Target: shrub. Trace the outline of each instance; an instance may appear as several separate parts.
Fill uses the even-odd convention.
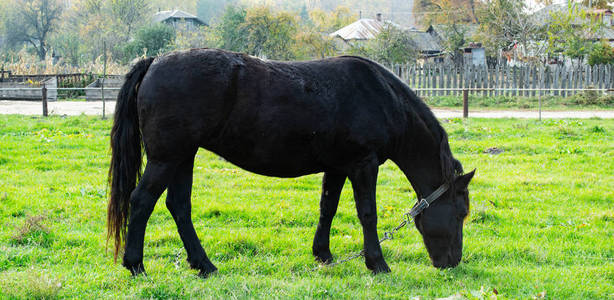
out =
[[[588,62],[591,66],[595,65],[604,64],[614,64],[614,49],[606,42],[601,42],[594,45],[591,50],[588,56]]]
[[[142,55],[156,55],[170,50],[169,46],[173,44],[176,34],[173,28],[161,23],[160,23],[142,28],[137,32],[135,39],[124,46],[124,60],[127,61]]]

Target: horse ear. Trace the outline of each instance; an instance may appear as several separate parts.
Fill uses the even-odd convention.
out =
[[[474,170],[470,172],[463,175],[459,176],[455,179],[455,183],[460,186],[467,187],[469,183],[475,174],[476,169],[474,169]]]

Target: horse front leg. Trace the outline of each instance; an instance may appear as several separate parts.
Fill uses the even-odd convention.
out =
[[[174,170],[175,164],[148,161],[145,170],[141,179],[135,190],[131,193],[130,202],[130,213],[124,254],[122,264],[135,276],[145,272],[143,261],[143,251],[144,237],[147,223],[158,199],[168,184],[167,178],[171,175]]]
[[[330,249],[330,244],[329,240],[332,221],[336,213],[341,192],[347,176],[342,174],[338,174],[329,172],[325,172],[323,177],[321,198],[320,203],[320,214],[319,221],[313,241],[312,251],[317,260],[323,263],[328,264],[332,262],[333,258]]]
[[[377,159],[374,158],[350,174],[349,178],[352,184],[358,217],[363,228],[365,259],[365,263],[368,269],[372,270],[374,274],[391,271],[384,259],[380,245],[377,230],[376,192],[376,188],[378,169]]]
[[[191,268],[199,270],[199,276],[206,277],[217,270],[208,257],[196,233],[191,217],[191,193],[193,177],[193,172],[194,156],[178,167],[174,177],[169,185],[167,194],[166,205],[176,223],[179,234],[187,253],[187,260]]]

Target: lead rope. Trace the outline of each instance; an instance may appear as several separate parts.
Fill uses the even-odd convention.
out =
[[[389,231],[384,232],[384,236],[379,240],[380,245],[387,240],[393,240],[396,233],[402,228],[408,224],[413,222],[412,216],[410,215],[411,211],[410,212],[403,214],[404,219],[396,227]],[[363,257],[365,253],[364,249],[353,253],[347,256],[343,259],[337,261],[326,265],[321,264],[310,270],[315,271],[319,269],[333,267],[338,265],[355,259],[361,257]]]
[[[449,187],[449,184],[444,184],[435,191],[425,199],[421,199],[411,210],[403,215],[403,220],[396,227],[389,231],[384,232],[384,235],[379,241],[380,246],[384,241],[394,239],[395,234],[402,228],[408,224],[413,222],[415,217],[419,214],[442,195],[446,192]],[[314,268],[309,271],[315,271],[326,267],[330,268],[338,265],[355,259],[364,256],[365,252],[364,249],[358,252],[355,252],[347,256],[343,259],[337,261],[326,265],[321,264]]]

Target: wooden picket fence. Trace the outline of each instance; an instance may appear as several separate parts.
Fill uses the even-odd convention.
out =
[[[559,65],[524,66],[481,66],[467,65],[460,67],[445,63],[429,63],[422,65],[411,64],[395,65],[389,68],[421,96],[426,97],[454,95],[462,95],[462,89],[469,89],[470,95],[495,96],[516,96],[533,97],[538,95],[569,96],[579,93],[584,89],[598,89],[609,90],[614,88],[614,65],[586,65],[571,67]]]

